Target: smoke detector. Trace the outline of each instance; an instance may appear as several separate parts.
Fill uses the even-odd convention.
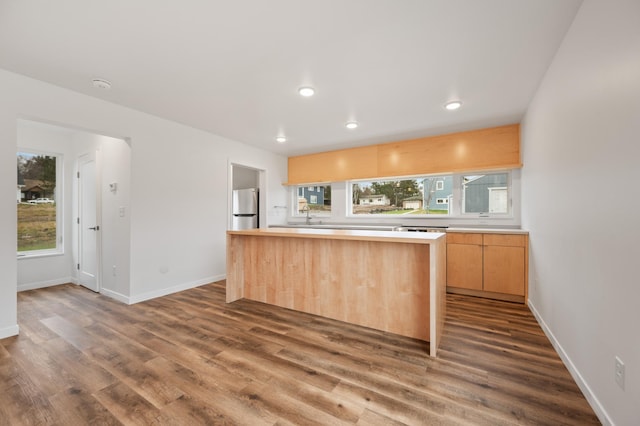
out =
[[[92,83],[94,87],[102,90],[107,90],[111,89],[112,85],[109,81],[103,79],[97,78],[96,78],[92,80]]]

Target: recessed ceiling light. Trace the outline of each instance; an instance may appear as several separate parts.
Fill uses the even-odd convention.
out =
[[[282,136],[279,136],[274,139],[279,143],[283,143],[287,141],[286,137]]]
[[[300,87],[298,90],[299,94],[304,97],[310,97],[314,95],[315,93],[315,89],[311,87],[305,86],[307,87]]]
[[[110,90],[112,86],[110,82],[106,80],[98,78],[92,80],[93,87],[104,90]]]
[[[450,110],[455,110],[461,107],[462,106],[462,102],[460,101],[453,101],[449,102],[444,105],[445,109]]]
[[[347,129],[355,129],[359,127],[359,123],[355,121],[350,121],[344,124]]]

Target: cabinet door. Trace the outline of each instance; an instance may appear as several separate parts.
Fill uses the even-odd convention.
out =
[[[525,248],[513,246],[484,246],[484,290],[487,291],[514,295],[525,296]]]
[[[482,278],[482,246],[479,244],[447,244],[447,285],[453,287],[480,290],[483,288]]]

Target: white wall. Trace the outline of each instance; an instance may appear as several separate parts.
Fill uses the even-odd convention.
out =
[[[63,254],[18,258],[17,286],[19,291],[77,281],[75,266],[78,262],[77,244],[78,236],[74,218],[78,217],[77,195],[77,160],[80,155],[92,152],[97,153],[101,164],[98,174],[102,176],[101,194],[102,198],[101,209],[101,245],[102,263],[106,265],[101,285],[103,292],[124,301],[129,294],[129,271],[130,243],[129,224],[130,150],[128,144],[123,140],[27,120],[18,120],[18,148],[22,149],[49,152],[63,156],[63,178],[57,188],[57,200],[64,220],[60,225],[63,237]],[[114,193],[108,190],[108,182],[119,182],[119,190]],[[127,214],[121,218],[119,214],[119,206],[124,207]],[[118,273],[114,276],[112,266],[116,266]]]
[[[130,295],[130,190],[131,158],[130,147],[125,140],[78,131],[74,133],[72,138],[74,150],[73,155],[74,160],[73,177],[78,170],[77,160],[79,156],[91,153],[96,153],[97,172],[99,183],[100,200],[99,213],[100,259],[102,272],[100,282],[101,292],[122,301],[127,302]],[[73,198],[73,214],[68,218],[71,222],[73,242],[78,241],[77,228],[74,224],[73,218],[78,217],[78,209],[77,198]],[[74,264],[78,263],[77,243],[74,243]],[[77,194],[77,179],[74,179],[72,194]],[[109,184],[115,182],[118,189],[114,192],[109,189]],[[123,216],[120,215],[120,208],[123,208]]]
[[[232,169],[232,185],[233,189],[243,189],[259,187],[259,171],[252,169],[236,165],[231,165]]]
[[[522,194],[523,226],[531,231],[530,303],[603,422],[621,425],[637,425],[640,420],[640,310],[637,305],[640,297],[637,263],[640,258],[640,191],[638,187],[640,152],[640,1],[608,1],[586,0],[582,6],[527,112],[522,128],[523,153]],[[614,381],[614,356],[619,356],[626,364],[626,389],[620,389]]]
[[[56,202],[66,220],[62,225],[60,234],[63,238],[63,254],[32,258],[18,258],[18,266],[17,283],[19,291],[74,281],[71,224],[69,219],[72,208],[72,202],[71,191],[73,179],[73,145],[71,139],[72,132],[63,129],[23,120],[17,121],[17,148],[56,154],[63,156],[63,171],[62,182],[58,183],[56,190]]]
[[[130,297],[130,219],[131,201],[130,196],[131,182],[130,147],[125,140],[115,138],[101,137],[100,155],[101,191],[101,257],[103,271],[101,282],[101,292],[117,298],[117,295]],[[115,190],[111,190],[109,185],[115,183]]]
[[[286,158],[227,139],[15,74],[0,70],[0,198],[0,206],[0,338],[16,333],[16,289],[17,271],[16,252],[15,163],[17,119],[24,118],[53,123],[129,140],[131,144],[131,205],[129,210],[131,225],[129,302],[135,302],[201,284],[225,276],[225,245],[228,216],[228,165],[230,161],[265,170],[266,218],[270,224],[286,220],[274,207],[286,204],[286,191],[280,183],[286,181]]]
[[[0,252],[0,338],[18,334],[17,315],[17,263],[16,258],[17,212],[15,199],[16,185],[16,143],[17,135],[16,116],[8,110],[3,96],[0,100],[0,201]],[[4,84],[0,84],[0,90],[4,91]]]

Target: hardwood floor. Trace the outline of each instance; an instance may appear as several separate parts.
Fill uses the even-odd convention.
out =
[[[96,425],[129,424],[137,425],[260,424],[330,425],[341,424],[377,425],[424,424],[514,425],[600,424],[528,309],[522,305],[449,294],[447,321],[437,360],[427,357],[428,343],[246,300],[225,304],[223,281],[132,306],[127,306],[72,284],[18,293],[20,336],[0,340],[0,425]]]

